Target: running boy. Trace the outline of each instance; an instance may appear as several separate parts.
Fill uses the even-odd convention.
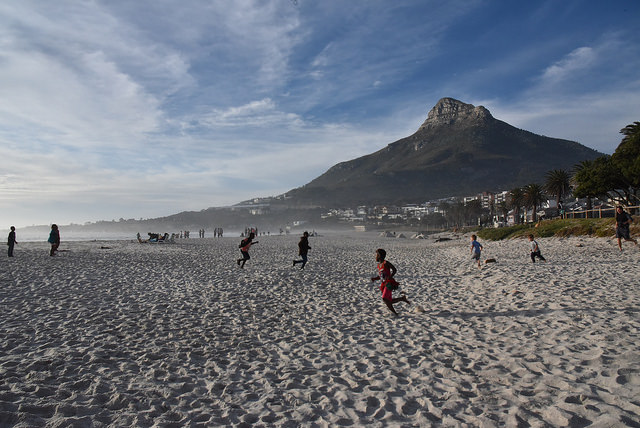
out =
[[[477,241],[477,237],[475,234],[471,235],[471,247],[472,259],[475,259],[477,262],[478,268],[481,269],[481,263],[480,261],[481,251],[484,247]]]
[[[254,239],[255,235],[252,231],[247,238],[241,241],[239,247],[241,251],[243,257],[237,260],[237,264],[242,268],[243,268],[246,262],[250,259],[249,250],[252,245],[258,243],[258,241],[253,242],[253,237]]]
[[[530,256],[533,263],[535,263],[535,258],[538,257],[538,258],[543,261],[547,261],[546,260],[541,254],[537,241],[534,240],[534,236],[535,235],[531,234],[528,236],[530,243],[530,249],[531,251]]]
[[[308,250],[312,247],[310,247],[308,242],[309,232],[305,231],[298,244],[299,250],[299,255],[301,256],[301,260],[293,260],[293,267],[298,263],[302,263],[301,269],[305,269],[304,268],[307,262],[307,258]]]
[[[638,241],[630,237],[630,223],[634,220],[631,216],[622,209],[624,208],[620,205],[616,207],[616,212],[615,216],[616,222],[616,236],[619,249],[622,251],[622,240],[633,242],[638,246]]]
[[[372,282],[380,279],[382,280],[380,288],[382,292],[382,299],[390,311],[397,316],[399,316],[393,306],[394,303],[401,302],[410,303],[404,294],[401,298],[392,298],[392,289],[397,289],[397,283],[393,277],[396,274],[397,270],[390,262],[385,260],[386,256],[386,251],[383,249],[377,249],[376,254],[377,268],[379,272],[379,276],[370,278]]]

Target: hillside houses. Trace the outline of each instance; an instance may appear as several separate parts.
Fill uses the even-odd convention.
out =
[[[338,209],[338,208],[330,210],[320,216],[324,219],[335,219],[339,221],[352,222],[356,223],[361,222],[381,221],[398,222],[406,222],[412,219],[420,221],[427,216],[437,214],[446,215],[446,206],[456,204],[461,202],[465,205],[474,200],[479,200],[482,208],[493,211],[496,205],[502,202],[506,203],[508,191],[502,191],[497,193],[486,192],[476,195],[462,198],[452,197],[439,199],[430,201],[420,204],[408,204],[400,206],[392,205],[360,206],[354,208]]]

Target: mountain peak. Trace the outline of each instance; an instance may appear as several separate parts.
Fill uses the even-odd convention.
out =
[[[437,103],[430,111],[427,118],[424,123],[420,126],[419,131],[425,129],[437,126],[446,125],[452,125],[458,122],[484,122],[492,118],[490,113],[484,106],[475,106],[471,104],[467,104],[452,98],[442,98]]]

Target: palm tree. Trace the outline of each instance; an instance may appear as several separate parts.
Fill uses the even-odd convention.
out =
[[[524,205],[528,208],[532,208],[533,213],[532,216],[532,220],[534,223],[537,219],[537,209],[546,199],[542,186],[535,184],[530,184],[524,187],[523,191],[524,201]]]
[[[627,126],[620,131],[624,137],[612,156],[611,160],[616,169],[618,169],[627,189],[626,194],[626,203],[630,205],[635,204],[640,201],[640,122],[635,122]]]
[[[498,212],[503,215],[502,216],[502,220],[506,225],[508,215],[509,207],[506,201],[501,201],[497,206]]]
[[[574,166],[574,173],[572,178],[573,184],[575,187],[574,192],[574,196],[579,198],[584,196],[587,200],[587,204],[586,207],[587,213],[586,217],[589,217],[590,210],[592,209],[592,198],[597,196],[592,189],[590,183],[595,175],[593,171],[595,162],[591,160],[585,160]]]
[[[544,188],[548,193],[556,197],[556,200],[558,204],[558,211],[560,208],[560,204],[563,197],[569,193],[571,179],[570,175],[567,171],[560,169],[549,171],[546,175],[546,181]]]
[[[517,224],[519,223],[520,215],[520,208],[523,206],[524,198],[523,188],[516,188],[509,191],[510,206],[514,211],[514,223]]]

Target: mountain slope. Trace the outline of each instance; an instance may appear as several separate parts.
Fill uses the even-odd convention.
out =
[[[509,190],[516,187],[535,182],[541,183],[549,169],[570,169],[581,161],[598,157],[600,153],[575,142],[541,136],[514,127],[493,117],[488,110],[481,106],[476,107],[450,98],[443,98],[433,107],[425,121],[413,135],[399,140],[376,152],[350,161],[339,163],[303,187],[295,189],[287,194],[289,204],[296,205],[331,207],[364,204],[421,202],[442,197],[468,195],[484,191]]]

